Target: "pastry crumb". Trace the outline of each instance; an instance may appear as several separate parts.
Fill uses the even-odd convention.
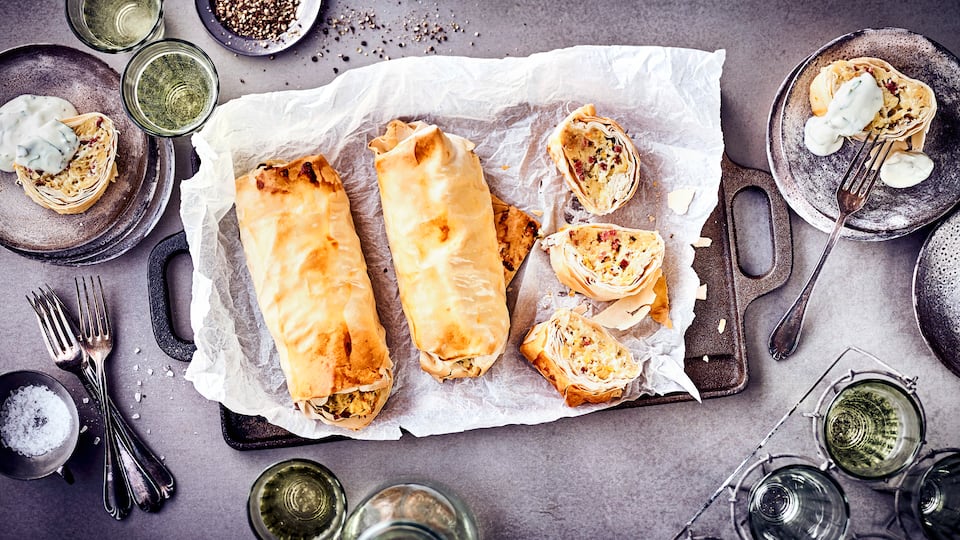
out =
[[[690,245],[695,248],[704,248],[712,246],[712,239],[707,237],[700,237]]]
[[[707,284],[701,284],[698,288],[694,297],[698,300],[706,300],[707,296]]]

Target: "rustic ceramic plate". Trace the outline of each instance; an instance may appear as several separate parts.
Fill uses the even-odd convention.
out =
[[[820,69],[835,60],[869,56],[885,59],[906,75],[924,81],[932,87],[938,100],[938,111],[929,132],[924,150],[936,164],[931,177],[912,188],[894,189],[879,183],[864,208],[849,218],[844,231],[844,238],[874,241],[903,236],[937,220],[950,210],[960,199],[960,170],[951,165],[960,162],[960,109],[960,61],[940,45],[923,36],[903,29],[884,28],[861,30],[835,39],[810,56],[785,80],[773,103],[768,123],[767,152],[772,174],[789,205],[807,222],[821,231],[828,232],[833,228],[837,213],[836,192],[845,170],[856,150],[856,145],[847,141],[841,150],[831,156],[819,157],[808,151],[803,144],[803,126],[810,116],[809,85]]]
[[[50,95],[63,98],[72,103],[79,112],[99,111],[113,119],[119,132],[117,163],[119,175],[96,204],[84,213],[73,215],[61,215],[39,206],[29,199],[18,184],[14,173],[0,172],[0,244],[19,254],[60,264],[82,264],[102,261],[124,252],[149,233],[163,209],[172,190],[173,156],[171,143],[149,138],[129,120],[120,101],[118,73],[100,60],[82,51],[58,45],[28,45],[0,52],[0,70],[5,74],[0,84],[0,104],[22,94]]]
[[[323,0],[300,0],[297,9],[295,18],[288,30],[275,39],[270,40],[249,38],[235,33],[216,16],[216,8],[217,0],[196,0],[195,3],[198,14],[206,30],[225,48],[236,53],[248,56],[262,56],[276,53],[289,48],[305,36],[311,29],[316,21]]]
[[[919,255],[914,274],[913,291],[915,313],[921,333],[932,351],[955,375],[960,376],[960,289],[957,285],[960,281],[960,212],[954,212],[931,232],[924,244]]]

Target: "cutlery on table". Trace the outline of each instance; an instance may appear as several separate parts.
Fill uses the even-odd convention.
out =
[[[879,170],[893,146],[882,139],[878,133],[871,132],[866,137],[851,161],[844,175],[837,192],[839,214],[834,227],[820,257],[819,261],[798,297],[771,333],[768,344],[770,354],[776,360],[782,360],[794,352],[798,344],[806,308],[818,277],[830,252],[838,240],[848,217],[863,207],[871,192],[879,175]]]
[[[162,505],[163,500],[173,495],[174,481],[172,474],[131,428],[108,395],[106,402],[113,422],[114,434],[119,441],[118,452],[127,488],[132,492],[134,501],[143,511],[158,511]],[[103,406],[94,365],[87,361],[80,345],[76,340],[77,333],[63,303],[53,290],[47,287],[33,293],[26,298],[35,311],[48,351],[58,367],[74,374],[80,379],[88,393]]]

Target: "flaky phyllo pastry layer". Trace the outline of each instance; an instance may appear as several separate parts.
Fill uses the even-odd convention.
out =
[[[261,312],[278,350],[280,362],[292,400],[305,415],[342,428],[359,429],[369,424],[384,406],[393,385],[392,365],[384,332],[377,313],[373,291],[350,211],[350,204],[339,177],[322,155],[313,155],[290,162],[271,161],[236,179],[236,205],[241,241]]]
[[[549,252],[551,265],[561,283],[594,300],[603,301],[617,300],[630,297],[640,299],[637,308],[648,305],[651,318],[670,328],[669,305],[666,282],[662,269],[665,250],[664,241],[658,232],[627,228],[612,224],[591,223],[565,227],[545,239],[541,246]]]
[[[628,385],[641,374],[641,367],[633,358],[629,350],[619,342],[600,325],[573,311],[559,308],[548,320],[533,327],[525,338],[520,348],[522,355],[560,392],[568,406],[577,406],[584,403],[602,403],[621,396]]]
[[[568,186],[586,210],[596,215],[606,215],[626,204],[635,193],[641,179],[639,155],[632,141],[620,125],[612,119],[598,116],[592,104],[587,104],[575,110],[556,127],[548,141],[548,153],[563,176]]]
[[[509,316],[506,305],[504,267],[500,258],[490,193],[472,142],[421,122],[406,123],[395,119],[387,127],[385,134],[371,141],[369,147],[374,153],[385,226],[397,278],[401,302],[414,344],[420,351],[420,366],[439,380],[481,376],[505,350],[509,327]]]
[[[61,214],[76,214],[84,212],[100,199],[111,182],[117,177],[116,158],[119,134],[110,118],[98,112],[93,112],[61,120],[75,132],[80,142],[78,150],[64,170],[55,174],[30,169],[18,164],[14,165],[15,172],[26,194],[37,204]]]
[[[865,73],[871,74],[883,93],[883,105],[870,124],[864,127],[863,133],[878,130],[884,137],[902,142],[901,149],[922,151],[926,136],[937,110],[937,102],[934,92],[926,83],[906,76],[882,59],[867,57],[861,57],[848,60],[837,60],[821,69],[810,85],[810,101],[813,114],[817,116],[825,116],[829,105],[841,85]]]

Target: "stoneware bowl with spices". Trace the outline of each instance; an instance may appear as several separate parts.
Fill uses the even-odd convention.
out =
[[[79,435],[79,418],[75,401],[65,387],[56,379],[40,371],[22,370],[0,374],[0,474],[20,480],[38,479],[57,473],[69,483],[73,483],[73,477],[65,464],[74,451]]]

